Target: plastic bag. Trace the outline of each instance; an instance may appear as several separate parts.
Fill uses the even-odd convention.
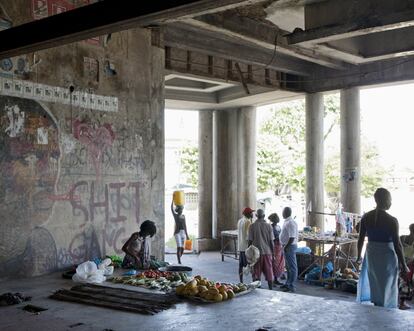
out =
[[[243,268],[243,273],[246,274],[252,272],[253,268],[253,267],[259,259],[260,257],[260,252],[258,248],[252,245],[246,249],[245,253],[248,264],[247,266]]]
[[[248,264],[249,264],[252,266],[257,262],[260,257],[260,252],[258,248],[253,245],[251,245],[246,249],[245,253]]]
[[[76,269],[76,273],[73,275],[72,280],[76,282],[91,283],[101,283],[106,280],[105,276],[104,275],[105,270],[99,270],[95,263],[96,262],[88,261],[79,265]]]
[[[98,266],[98,270],[103,270],[105,276],[109,276],[113,274],[114,270],[114,266],[111,266],[112,262],[112,260],[108,258],[105,258]]]

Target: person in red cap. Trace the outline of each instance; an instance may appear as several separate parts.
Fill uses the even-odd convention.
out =
[[[243,267],[247,267],[247,261],[246,257],[245,252],[248,246],[248,238],[249,228],[252,223],[253,214],[254,210],[249,207],[245,207],[242,213],[243,217],[238,221],[238,240],[239,262],[239,272],[240,282],[243,283]]]

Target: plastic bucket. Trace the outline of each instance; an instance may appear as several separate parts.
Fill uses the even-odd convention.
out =
[[[173,194],[173,201],[176,206],[184,206],[185,202],[185,200],[184,191],[174,191]]]
[[[192,240],[185,240],[184,247],[185,250],[190,250],[191,252],[192,248]]]

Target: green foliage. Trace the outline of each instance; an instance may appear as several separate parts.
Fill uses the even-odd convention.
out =
[[[361,151],[361,166],[362,170],[361,189],[361,194],[365,197],[372,197],[376,189],[382,185],[384,177],[385,177],[391,173],[391,169],[386,169],[380,165],[379,156],[378,150],[376,146],[371,143],[367,141],[363,141]]]
[[[384,178],[390,173],[390,169],[387,169],[380,165],[378,148],[373,144],[367,141],[363,141],[361,145],[361,167],[362,171],[361,186],[361,195],[365,197],[372,197],[376,189],[381,186]],[[340,156],[339,153],[326,160],[324,177],[325,183],[325,189],[327,193],[338,193],[340,190]]]
[[[306,171],[305,166],[305,104],[303,100],[276,105],[271,108],[268,116],[259,127],[259,133],[257,139],[257,183],[259,192],[272,191],[288,183],[294,192],[304,192]],[[377,147],[371,143],[363,141],[361,148],[362,187],[361,192],[363,196],[371,196],[376,188],[380,186],[384,177],[389,172],[380,165]],[[324,138],[325,142],[339,127],[340,105],[339,94],[332,94],[324,97],[325,112],[324,117]],[[326,193],[336,195],[340,190],[340,159],[338,146],[333,154],[326,159],[324,172]],[[195,145],[182,148],[181,155],[182,172],[187,176],[187,181],[197,188],[198,182],[198,149]]]
[[[275,189],[285,184],[289,184],[295,192],[304,192],[305,186],[305,101],[296,101],[274,107],[270,110],[270,115],[263,123],[259,130],[257,158],[258,162],[258,190],[262,192]],[[361,147],[361,168],[363,169],[361,183],[361,192],[363,196],[370,196],[381,183],[387,171],[380,165],[376,146],[365,141]],[[328,139],[334,131],[339,129],[340,103],[339,94],[325,95],[324,102],[325,109],[324,116],[324,141]],[[340,190],[340,161],[339,148],[337,148],[334,155],[329,156],[325,163],[324,176],[326,193],[337,195]]]
[[[181,150],[181,169],[182,173],[186,176],[186,182],[196,187],[198,186],[198,146],[189,146],[185,147]]]

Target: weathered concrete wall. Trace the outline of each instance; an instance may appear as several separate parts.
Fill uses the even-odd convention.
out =
[[[164,118],[163,77],[164,51],[160,46],[157,33],[146,29],[136,29],[114,34],[109,38],[81,42],[20,57],[25,64],[23,71],[17,68],[18,59],[11,59],[12,68],[0,63],[0,75],[60,87],[75,86],[75,91],[86,91],[102,95],[119,97],[119,112],[105,112],[51,102],[42,102],[15,97],[0,95],[0,264],[0,276],[38,275],[108,254],[120,254],[122,245],[132,232],[137,231],[140,223],[146,219],[156,221],[158,234],[151,240],[152,254],[162,259],[164,250]],[[32,20],[31,2],[22,0],[14,1],[0,0],[1,4],[15,24]]]

